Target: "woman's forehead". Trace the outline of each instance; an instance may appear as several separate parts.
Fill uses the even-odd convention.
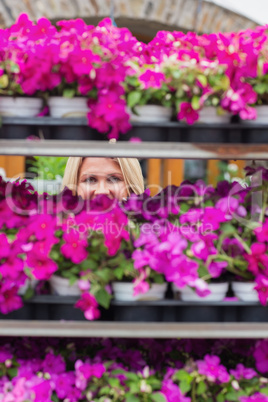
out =
[[[116,173],[122,173],[119,164],[114,160],[110,158],[100,158],[88,157],[83,160],[83,161],[82,165],[80,169],[80,175],[86,172],[89,173],[107,174]]]

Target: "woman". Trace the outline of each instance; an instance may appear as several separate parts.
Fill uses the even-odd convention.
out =
[[[105,194],[111,199],[115,198],[120,201],[128,197],[131,193],[140,194],[144,193],[144,183],[141,168],[137,159],[133,158],[104,158],[88,157],[84,158],[80,157],[70,157],[67,163],[63,179],[63,188],[66,186],[72,190],[74,194],[80,195],[84,199],[93,199],[100,194]]]

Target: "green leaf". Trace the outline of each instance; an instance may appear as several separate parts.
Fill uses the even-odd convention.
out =
[[[151,395],[151,397],[152,401],[157,402],[166,402],[166,398],[165,397],[162,393],[158,392],[159,393],[155,393]]]
[[[260,390],[259,392],[263,394],[268,396],[268,387],[265,387],[261,389]]]
[[[24,300],[28,300],[32,298],[34,295],[34,290],[33,288],[29,286],[26,291],[23,297]]]
[[[185,394],[191,390],[191,383],[187,381],[180,381],[179,387],[182,393]]]
[[[51,395],[51,400],[54,402],[59,402],[59,399],[56,394],[53,393],[52,397]]]
[[[5,74],[3,74],[0,78],[0,88],[7,88],[9,83],[9,80],[7,75]]]
[[[129,93],[127,97],[127,103],[128,107],[132,108],[139,103],[140,99],[141,101],[142,93],[139,91],[133,91]]]
[[[8,374],[10,378],[15,378],[18,374],[18,369],[13,367],[11,369],[10,367],[7,371]]]
[[[139,398],[131,394],[128,395],[126,394],[125,402],[139,402],[140,400]]]
[[[237,392],[235,391],[230,391],[232,392],[228,392],[225,396],[225,400],[237,402],[235,401],[239,401],[239,396]]]
[[[63,97],[68,98],[73,98],[75,95],[75,89],[69,88],[65,88],[67,89],[64,89],[63,93]]]
[[[200,109],[200,97],[196,95],[194,95],[191,102],[191,105],[194,110],[196,110]]]
[[[235,234],[237,230],[232,224],[228,223],[225,223],[221,225],[222,232],[227,235],[228,233],[228,235],[233,234]]]
[[[216,398],[217,402],[225,402],[225,396],[222,394],[218,394]]]
[[[201,395],[206,392],[207,388],[207,384],[206,386],[205,382],[202,381],[198,383],[197,389],[196,391],[197,395]]]
[[[95,296],[98,303],[99,304],[103,307],[107,309],[108,308],[109,308],[110,303],[112,296],[104,289],[102,288],[96,292]]]
[[[116,387],[120,388],[120,382],[118,378],[110,378],[108,379],[108,383],[109,383],[111,387],[116,388],[118,388]]]
[[[207,86],[207,77],[205,75],[199,74],[198,76],[197,74],[197,79],[201,84],[203,87]]]

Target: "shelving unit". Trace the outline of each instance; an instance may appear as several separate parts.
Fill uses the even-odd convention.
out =
[[[263,160],[268,159],[268,127],[264,125],[240,124],[203,124],[190,127],[184,124],[173,122],[160,125],[152,124],[143,125],[136,123],[133,127],[133,136],[139,137],[147,129],[162,130],[162,137],[168,141],[159,142],[147,141],[139,143],[135,142],[119,141],[115,143],[109,143],[99,134],[100,140],[96,141],[91,140],[85,141],[57,140],[49,139],[52,135],[48,134],[45,140],[29,140],[19,133],[20,127],[30,129],[45,130],[49,133],[50,128],[63,127],[73,128],[73,139],[75,140],[75,127],[87,126],[87,119],[58,119],[46,117],[32,118],[7,118],[2,118],[2,127],[0,135],[0,155],[80,156],[117,157],[160,158],[201,159],[223,159]],[[0,336],[13,336],[70,337],[122,337],[131,338],[136,337],[173,338],[268,338],[268,322],[231,322],[118,322],[100,321],[92,322],[55,320],[19,320],[1,319],[0,324]],[[16,138],[3,138],[5,128],[16,128]],[[164,301],[162,305],[173,307],[184,306],[178,302]],[[198,137],[200,131],[201,142],[191,140],[191,136],[194,132],[194,138]],[[206,130],[210,134],[207,142],[204,134]],[[262,144],[258,139],[258,132],[264,139]],[[236,305],[228,305],[238,308],[241,303],[237,301]],[[268,319],[268,310],[263,307],[264,311]],[[259,307],[254,302],[250,307]],[[92,130],[88,129],[89,139]],[[215,137],[215,142],[210,141]]]

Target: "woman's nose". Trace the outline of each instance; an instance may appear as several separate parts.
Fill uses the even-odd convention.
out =
[[[96,190],[95,188],[95,192],[96,196],[98,194],[106,194],[106,195],[110,193],[109,188],[105,181],[101,181],[103,180],[99,181]]]

